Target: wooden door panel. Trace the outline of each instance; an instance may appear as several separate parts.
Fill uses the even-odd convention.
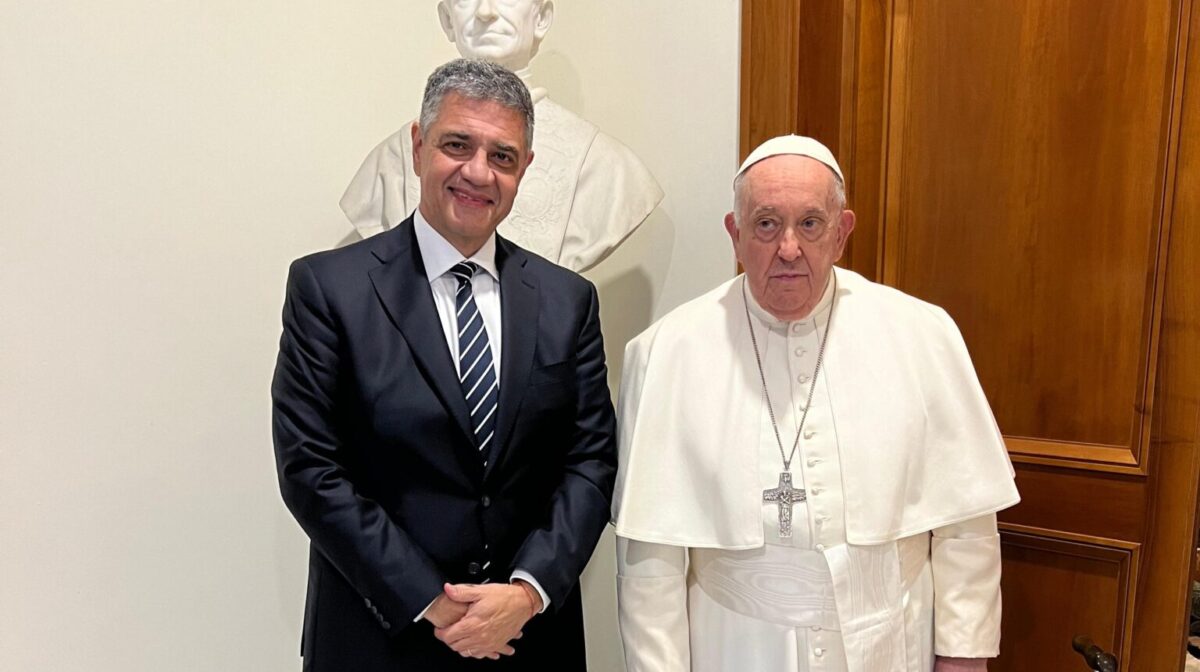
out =
[[[1136,582],[1140,545],[1104,538],[1065,534],[1050,530],[1007,525],[1003,532],[1002,550],[1005,567],[1002,583],[1004,606],[1002,645],[998,666],[1013,670],[1075,670],[1081,668],[1080,659],[1068,644],[1078,633],[1088,633],[1099,646],[1124,658],[1127,653],[1133,601],[1129,597]],[[1056,587],[1054,600],[1045,600],[1048,585]],[[1040,609],[1037,618],[1029,618],[1033,607]]]
[[[1140,463],[1152,338],[1153,301],[1171,97],[1176,50],[1169,40],[1177,7],[1152,1],[1082,2],[1031,0],[898,0],[894,17],[883,279],[891,284],[946,308],[960,325],[999,423],[1007,436],[1023,440],[1018,452],[1131,466]]]
[[[1004,512],[1002,518],[1008,522],[1038,528],[1056,529],[1080,534],[1136,541],[1144,540],[1147,506],[1145,478],[1080,470],[1067,471],[1040,465],[1017,465],[1016,483],[1022,498],[1020,505]]]

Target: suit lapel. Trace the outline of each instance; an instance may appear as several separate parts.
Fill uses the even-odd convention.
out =
[[[502,343],[500,389],[495,437],[490,446],[485,475],[490,473],[502,458],[528,384],[537,340],[539,312],[537,283],[525,267],[528,259],[520,248],[497,235],[497,264],[500,276],[502,323]]]
[[[469,423],[469,414],[453,361],[450,356],[418,246],[410,217],[391,230],[375,237],[381,241],[372,251],[383,264],[372,269],[369,274],[379,299],[411,350],[419,368],[461,430],[466,443],[456,442],[469,450],[467,463],[479,465],[479,458],[475,448],[475,439]]]

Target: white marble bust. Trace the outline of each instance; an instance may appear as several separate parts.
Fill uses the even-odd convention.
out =
[[[523,247],[573,270],[586,270],[602,260],[634,230],[659,203],[664,195],[653,176],[628,147],[549,99],[544,89],[530,85],[529,64],[552,23],[555,8],[551,0],[441,0],[436,7],[442,28],[464,58],[480,58],[501,64],[516,72],[529,87],[535,104],[534,161],[526,172],[511,213],[499,227],[500,233]],[[420,183],[412,168],[411,122],[373,148],[341,197],[340,207],[363,238],[389,229],[407,217],[420,201]]]

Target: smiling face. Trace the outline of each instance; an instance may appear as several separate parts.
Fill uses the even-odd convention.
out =
[[[438,5],[439,18],[448,39],[455,44],[462,57],[484,60],[500,64],[514,71],[527,67],[552,22],[553,4],[548,0],[442,0]]]
[[[438,113],[430,127],[423,129],[414,123],[412,132],[414,169],[421,182],[420,211],[432,227],[466,257],[471,256],[484,244],[511,209],[522,177],[533,156],[527,148],[524,117],[518,112],[493,101],[474,100],[449,92],[442,100]]]
[[[744,268],[751,294],[760,305],[778,319],[788,321],[805,318],[820,300],[834,264],[841,256],[854,224],[854,213],[841,207],[832,170],[819,161],[800,155],[778,155],[760,161],[744,172],[733,212],[726,215],[725,226],[731,238],[737,258]]]

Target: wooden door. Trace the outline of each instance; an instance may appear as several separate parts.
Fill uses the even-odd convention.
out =
[[[947,308],[961,329],[1012,456],[1023,502],[1001,515],[1004,561],[1004,639],[994,670],[1086,670],[1069,643],[1083,633],[1120,658],[1122,670],[1158,672],[1182,669],[1200,473],[1200,44],[1200,12],[1191,0],[743,0],[742,154],[764,139],[787,131],[814,135],[834,149],[847,173],[849,200],[860,219],[844,263],[856,271]]]

